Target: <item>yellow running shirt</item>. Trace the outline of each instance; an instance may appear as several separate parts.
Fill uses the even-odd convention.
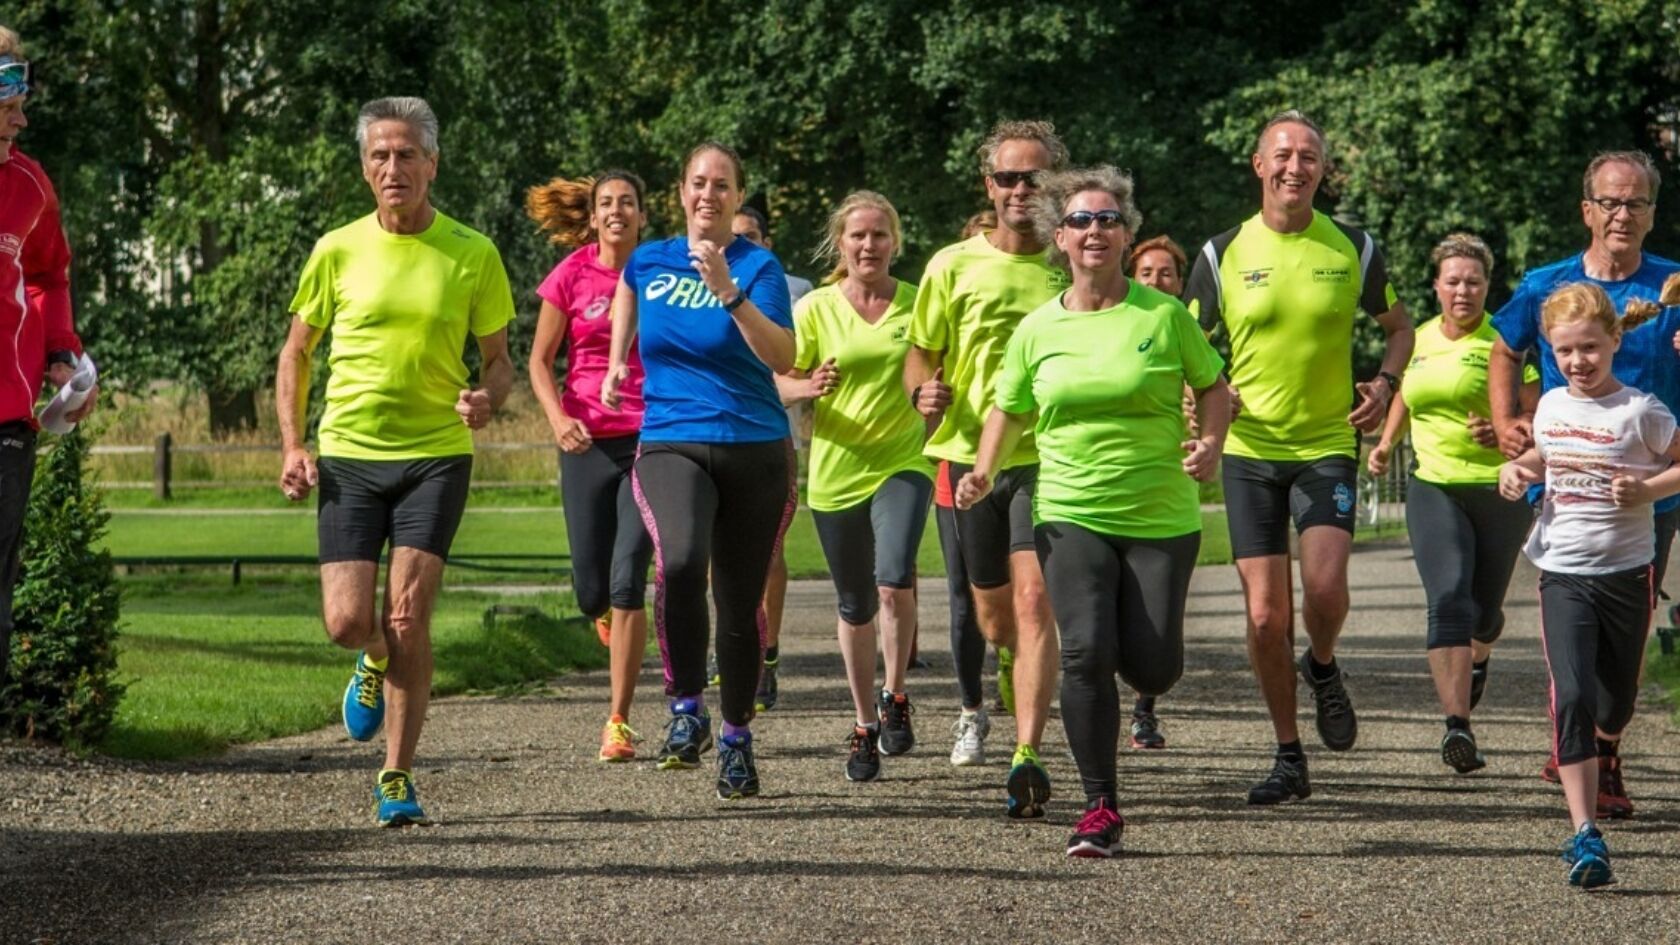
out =
[[[399,460],[472,454],[471,432],[454,409],[460,391],[468,387],[468,370],[462,358],[468,335],[490,336],[515,317],[510,288],[499,254],[488,238],[440,213],[420,235],[397,235],[383,230],[373,213],[325,235],[317,242],[305,266],[289,310],[312,327],[331,330],[326,410],[319,429],[320,455],[357,459]]]
[[[976,458],[982,425],[993,403],[993,386],[1008,341],[1019,321],[1070,285],[1068,274],[1047,264],[1045,253],[1018,255],[997,250],[984,233],[944,248],[931,259],[918,291],[909,332],[910,343],[925,350],[943,353],[943,381],[952,388],[953,402],[923,451],[930,457],[970,465]],[[1024,435],[1014,453],[1000,464],[1000,469],[1037,463],[1037,455],[1032,435]]]
[[[842,377],[837,390],[812,402],[814,417],[807,502],[814,511],[841,511],[870,500],[885,480],[903,471],[917,471],[932,479],[935,469],[922,455],[925,421],[905,395],[902,379],[909,344],[907,332],[916,295],[916,286],[899,280],[894,299],[874,325],[865,321],[837,285],[827,285],[802,297],[794,311],[797,369],[811,371],[833,357]]]
[[[1416,343],[1400,393],[1410,414],[1411,434],[1417,460],[1416,477],[1436,485],[1487,484],[1498,482],[1498,469],[1506,459],[1497,448],[1480,446],[1466,428],[1470,412],[1487,419],[1491,414],[1488,390],[1488,358],[1494,340],[1499,336],[1486,313],[1476,328],[1456,341],[1448,338],[1442,329],[1445,321],[1440,315],[1417,328]],[[1524,370],[1524,382],[1538,381],[1538,370],[1529,364]]]
[[[1381,254],[1368,234],[1315,211],[1312,222],[1300,233],[1279,233],[1267,227],[1258,215],[1209,241],[1195,260],[1185,292],[1189,307],[1209,333],[1222,322],[1229,336],[1231,355],[1228,377],[1241,394],[1243,409],[1231,426],[1225,450],[1230,455],[1273,461],[1311,460],[1331,455],[1357,456],[1357,433],[1345,419],[1353,406],[1352,346],[1355,313],[1361,310],[1373,317],[1386,313],[1397,301]]]

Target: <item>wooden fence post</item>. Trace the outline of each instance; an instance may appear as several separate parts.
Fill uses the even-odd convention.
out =
[[[154,454],[154,496],[161,500],[169,500],[171,496],[172,437],[169,432],[163,432],[157,436]]]

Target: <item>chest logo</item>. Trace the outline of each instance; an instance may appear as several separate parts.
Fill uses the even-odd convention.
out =
[[[606,314],[610,307],[610,299],[605,296],[600,296],[590,302],[582,313],[582,317],[587,321],[597,320]]]
[[[0,234],[0,255],[20,256],[21,252],[21,241],[16,235],[9,233]]]
[[[1151,337],[1146,339],[1138,345],[1137,350],[1140,352],[1145,352],[1151,348],[1155,339]]]
[[[1272,269],[1268,267],[1259,269],[1243,270],[1239,272],[1242,284],[1248,289],[1262,288],[1269,286],[1269,280]]]
[[[1312,273],[1314,282],[1327,283],[1348,283],[1351,278],[1351,271],[1346,268],[1314,268]]]

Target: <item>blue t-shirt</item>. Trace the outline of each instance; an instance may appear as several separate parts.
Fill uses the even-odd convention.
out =
[[[676,237],[639,245],[623,270],[622,281],[637,294],[639,351],[645,371],[643,394],[646,409],[640,434],[643,442],[757,443],[788,438],[790,429],[769,368],[752,352],[730,314],[704,284],[690,262],[687,237]],[[724,250],[733,281],[769,320],[792,331],[793,325],[785,272],[774,254],[738,236]]]
[[[1493,316],[1493,325],[1511,351],[1522,352],[1538,347],[1543,393],[1568,383],[1558,367],[1552,349],[1541,331],[1541,307],[1547,297],[1558,288],[1572,283],[1590,283],[1604,290],[1619,313],[1630,299],[1658,300],[1664,280],[1680,268],[1680,263],[1644,252],[1639,269],[1626,280],[1606,281],[1587,276],[1583,253],[1526,273],[1510,300]],[[1680,355],[1674,350],[1673,339],[1680,326],[1680,308],[1672,307],[1625,335],[1613,359],[1612,374],[1623,384],[1656,396],[1669,410],[1680,417]],[[1659,514],[1680,506],[1680,495],[1659,501],[1654,508]]]

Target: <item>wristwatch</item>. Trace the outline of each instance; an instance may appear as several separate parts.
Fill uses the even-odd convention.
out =
[[[1379,371],[1378,377],[1387,383],[1389,387],[1391,396],[1399,391],[1400,384],[1400,378],[1390,372],[1384,371]]]
[[[722,308],[727,312],[732,312],[738,308],[747,300],[744,291],[737,291],[736,296],[728,302],[722,304]]]

